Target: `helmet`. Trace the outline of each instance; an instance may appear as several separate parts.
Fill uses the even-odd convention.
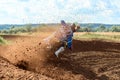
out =
[[[66,26],[66,24],[64,20],[61,20],[61,24],[64,26]]]

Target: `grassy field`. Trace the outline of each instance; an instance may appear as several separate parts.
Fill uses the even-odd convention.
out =
[[[90,40],[93,39],[91,40],[96,39],[104,40],[111,41],[115,41],[119,42],[120,40],[120,33],[111,33],[107,32],[101,33],[103,32],[99,33],[101,32],[97,33],[99,32],[87,32],[79,33],[80,32],[74,34],[74,39],[79,39],[77,40],[82,39]]]
[[[6,44],[7,42],[7,40],[3,39],[5,38],[0,37],[0,44]]]

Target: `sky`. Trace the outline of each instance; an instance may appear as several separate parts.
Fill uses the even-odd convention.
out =
[[[70,22],[87,23],[96,23],[113,24],[120,24],[120,0],[0,0],[0,24],[17,24],[38,23],[60,23],[61,20],[65,20],[66,22]]]

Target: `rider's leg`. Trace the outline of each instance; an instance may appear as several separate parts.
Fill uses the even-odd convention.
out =
[[[56,56],[58,57],[60,53],[64,51],[65,50],[63,46],[59,48],[55,53]]]

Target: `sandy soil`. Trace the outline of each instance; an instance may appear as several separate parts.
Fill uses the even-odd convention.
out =
[[[66,50],[63,54],[59,55],[62,56],[58,59],[54,56],[53,51],[54,53],[55,49],[53,50],[45,49],[46,46],[43,46],[41,42],[42,42],[43,38],[47,37],[49,35],[47,35],[39,34],[41,35],[23,36],[13,36],[11,37],[10,35],[4,38],[11,40],[12,42],[11,44],[4,46],[0,46],[0,80],[27,80],[25,79],[31,80],[29,79],[36,80],[48,80],[52,79],[59,80],[120,80],[120,43],[104,41],[100,40],[93,40],[89,41],[85,40],[73,40],[73,51],[71,51],[67,49]],[[47,33],[50,35],[52,33]]]

